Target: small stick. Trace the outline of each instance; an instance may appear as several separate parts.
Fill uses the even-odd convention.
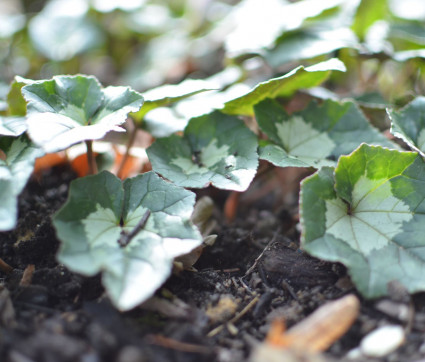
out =
[[[258,295],[252,299],[245,307],[230,320],[225,324],[223,324],[210,331],[207,335],[207,337],[212,337],[216,335],[222,331],[224,329],[225,325],[233,325],[246,314],[249,310],[253,308],[260,298]]]
[[[86,140],[85,143],[86,143],[87,153],[87,158],[89,170],[89,174],[92,175],[97,174],[98,172],[96,161],[93,152],[92,145],[93,141],[91,140]]]
[[[128,118],[131,120],[133,127],[130,134],[126,147],[126,151],[122,159],[117,171],[117,177],[122,178],[122,174],[126,163],[129,157],[130,150],[133,145],[136,138],[137,131],[138,129],[135,124],[132,118]]]
[[[247,271],[244,276],[245,277],[252,273],[263,256],[266,250],[274,243],[277,238],[277,237],[280,232],[280,228],[278,228],[274,234],[272,238],[260,254],[255,260],[253,264]]]
[[[123,230],[122,229],[120,237],[118,241],[118,242],[121,247],[123,247],[127,246],[136,235],[144,228],[151,213],[151,211],[147,209],[145,213],[138,223],[131,232],[128,233]]]
[[[211,348],[206,346],[199,345],[183,342],[173,339],[160,335],[150,335],[149,338],[151,344],[159,345],[163,347],[189,353],[207,354],[211,353]]]
[[[7,274],[11,273],[13,271],[13,267],[12,267],[8,264],[2,259],[0,257],[0,270]]]
[[[23,275],[19,284],[21,286],[27,286],[31,285],[32,280],[35,269],[35,265],[33,264],[29,264],[25,269]]]

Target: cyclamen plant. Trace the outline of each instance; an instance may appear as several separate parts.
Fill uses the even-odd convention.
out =
[[[425,243],[423,226],[425,167],[424,162],[425,98],[418,97],[401,111],[389,109],[393,134],[403,139],[415,152],[404,151],[370,124],[354,100],[337,100],[313,101],[302,111],[288,114],[277,100],[281,97],[288,97],[298,90],[316,86],[325,81],[332,71],[343,72],[346,68],[337,58],[307,68],[299,67],[284,75],[259,84],[242,96],[227,101],[223,107],[189,120],[182,133],[174,133],[158,139],[146,150],[153,170],[122,181],[108,170],[96,173],[91,144],[111,131],[125,131],[121,126],[130,115],[137,127],[143,127],[143,118],[153,109],[210,89],[206,86],[195,89],[164,88],[144,102],[143,96],[127,87],[103,87],[93,76],[57,76],[50,80],[34,81],[19,79],[12,85],[8,116],[0,118],[0,198],[5,201],[0,206],[0,231],[15,228],[17,198],[29,177],[35,159],[45,153],[63,150],[84,141],[94,174],[72,181],[67,202],[54,216],[53,223],[61,244],[58,260],[73,271],[89,276],[101,273],[104,286],[113,303],[121,310],[131,309],[153,295],[171,273],[174,259],[201,245],[203,237],[191,219],[196,195],[185,188],[202,188],[212,185],[218,188],[244,192],[255,178],[260,158],[277,167],[303,167],[318,170],[302,182],[300,200],[301,247],[314,256],[346,265],[354,283],[365,297],[372,298],[387,294],[387,282],[397,279],[411,292],[425,290],[425,281],[421,278],[425,265]],[[249,117],[256,121],[253,133],[239,116]]]

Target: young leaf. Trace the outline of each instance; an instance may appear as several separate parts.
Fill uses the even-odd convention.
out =
[[[158,139],[146,150],[154,170],[178,185],[183,187],[202,188],[212,184],[218,188],[231,190],[242,191],[246,190],[255,175],[258,166],[257,143],[257,137],[238,118],[215,112],[199,117],[191,119],[185,129],[183,137],[173,135],[169,137]]]
[[[365,142],[392,148],[398,147],[370,125],[357,105],[353,101],[339,102],[332,100],[326,100],[321,106],[312,101],[305,110],[289,116],[275,100],[266,99],[254,107],[257,121],[261,129],[269,138],[270,142],[264,142],[260,145],[259,152],[260,158],[268,161],[279,167],[312,167],[319,168],[323,166],[334,166],[336,160],[340,155],[350,153],[359,146],[361,142]]]
[[[148,91],[143,94],[144,98],[144,106],[137,112],[132,114],[132,116],[136,122],[141,122],[146,114],[152,110],[161,107],[174,103],[199,93],[212,90],[211,84],[206,81],[188,79],[177,85],[166,85],[155,88]]]
[[[280,77],[271,79],[258,85],[246,94],[227,102],[222,110],[223,113],[238,115],[252,115],[254,105],[267,98],[286,97],[291,95],[300,89],[313,87],[318,85],[327,79],[333,69],[344,72],[346,69],[344,65],[339,59],[334,58],[308,67],[300,66],[288,73]]]
[[[425,163],[417,153],[391,150],[380,147],[363,144],[350,155],[341,157],[335,169],[325,167],[302,182],[300,200],[302,235],[301,240],[303,248],[311,254],[322,259],[341,262],[347,266],[353,281],[364,296],[370,298],[386,295],[388,282],[398,280],[411,292],[425,290],[425,282],[423,275],[425,264]]]
[[[0,137],[0,150],[7,157],[3,158],[0,156],[0,231],[11,230],[16,226],[17,214],[17,198],[27,182],[32,172],[35,158],[42,156],[43,152],[32,144],[25,135],[17,138],[5,137]]]
[[[33,80],[28,80],[18,76],[17,75],[12,83],[11,83],[9,91],[7,95],[8,110],[8,114],[12,116],[25,116],[27,111],[26,102],[22,95],[21,90],[23,86],[33,83]]]
[[[115,305],[122,310],[128,310],[138,305],[151,296],[170,274],[174,258],[190,251],[202,243],[202,237],[190,220],[195,200],[195,194],[163,180],[152,171],[127,180],[123,182],[110,173],[104,171],[96,175],[78,179],[72,182],[68,201],[54,217],[54,224],[58,236],[62,243],[58,257],[59,261],[75,272],[90,276],[102,272],[102,281],[108,294]],[[124,247],[119,244],[123,238],[127,239]]]
[[[73,144],[86,140],[94,140],[102,138],[108,131],[124,131],[118,126],[125,121],[128,113],[138,111],[143,103],[143,96],[127,87],[112,87],[102,88],[95,77],[78,75],[76,76],[57,76],[50,80],[43,81],[28,85],[22,88],[22,92],[28,103],[28,114],[27,118],[28,132],[33,141],[42,147],[47,152],[54,152],[65,149]]]
[[[387,112],[391,120],[391,133],[405,141],[411,148],[420,152],[424,157],[425,153],[425,97],[419,96],[405,107],[399,111],[396,111],[388,109]]]

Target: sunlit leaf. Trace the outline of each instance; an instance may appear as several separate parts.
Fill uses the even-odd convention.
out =
[[[262,100],[267,98],[288,97],[300,89],[314,87],[326,80],[332,70],[342,71],[343,73],[346,70],[344,64],[339,60],[334,58],[324,62],[307,67],[300,66],[288,73],[280,77],[271,79],[265,82],[259,84],[246,94],[225,103],[222,112],[229,114],[244,115],[251,115],[254,113],[253,106]]]
[[[48,3],[44,9],[30,20],[28,27],[30,37],[32,43],[39,52],[48,58],[57,61],[62,61],[70,59],[76,55],[93,48],[98,47],[104,42],[104,36],[95,24],[87,18],[86,13],[88,9],[86,1],[80,0],[73,0],[72,5],[67,1],[56,0]]]
[[[110,86],[103,89],[95,77],[77,75],[79,76],[57,76],[50,80],[39,82],[23,87],[22,91],[25,98],[28,102],[28,114],[27,118],[28,132],[33,141],[40,146],[47,152],[55,152],[66,148],[73,144],[86,140],[94,140],[102,138],[105,134],[113,130],[119,132],[124,130],[118,126],[125,121],[128,113],[138,111],[143,103],[143,96],[127,87],[118,87]]]
[[[121,310],[129,310],[149,298],[170,275],[174,258],[190,251],[202,243],[202,237],[190,220],[195,200],[195,194],[165,181],[152,172],[122,181],[106,171],[99,174],[75,180],[71,184],[68,201],[54,217],[54,223],[58,237],[63,242],[57,259],[73,271],[90,276],[102,272],[102,282],[113,303]],[[123,244],[123,239],[132,233],[135,235]],[[144,225],[139,224],[144,220]]]
[[[332,167],[339,156],[350,153],[363,142],[390,147],[397,147],[384,136],[371,126],[355,103],[351,101],[341,102],[330,100],[325,101],[321,106],[313,102],[303,111],[289,115],[284,110],[277,102],[269,99],[263,101],[255,106],[256,119],[262,131],[268,136],[270,141],[262,144],[259,150],[259,156],[277,166],[284,167],[312,167],[319,168],[327,165]]]
[[[339,49],[348,47],[355,48],[359,45],[355,36],[351,30],[347,28],[325,29],[312,27],[306,29],[290,32],[286,32],[278,41],[276,46],[270,50],[266,52],[266,59],[271,66],[276,67],[292,61],[312,58],[320,55],[327,54]]]
[[[198,188],[206,187],[211,184],[219,188],[240,191],[246,190],[255,175],[258,166],[257,143],[257,137],[236,117],[228,116],[216,111],[207,115],[191,119],[184,132],[182,137],[175,135],[169,137],[158,139],[147,150],[148,156],[154,170],[180,186]]]
[[[425,97],[419,96],[405,107],[399,111],[388,109],[388,113],[391,120],[391,133],[405,141],[411,148],[418,151],[423,155],[425,155]]]
[[[395,280],[401,283],[411,292],[421,291],[425,290],[425,282],[423,275],[425,268],[425,165],[423,160],[417,153],[400,151],[362,145],[350,155],[341,157],[335,169],[326,167],[302,182],[300,201],[301,205],[302,247],[312,255],[326,260],[340,262],[347,266],[352,279],[358,289],[365,297],[374,298],[388,294],[387,284]]]
[[[17,198],[25,186],[32,172],[35,159],[43,155],[42,151],[31,143],[25,135],[17,138],[9,137],[0,137],[0,151],[6,158],[0,158],[0,231],[11,230],[16,226],[17,216]]]

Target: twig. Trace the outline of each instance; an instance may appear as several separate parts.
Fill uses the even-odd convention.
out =
[[[247,271],[244,276],[245,277],[252,273],[263,256],[266,250],[270,249],[269,248],[276,240],[281,228],[279,227],[275,232],[272,238],[260,254],[255,260],[253,264]]]
[[[254,306],[258,301],[260,297],[257,295],[238,313],[231,319],[226,323],[219,326],[210,331],[207,335],[208,337],[212,337],[216,335],[222,331],[225,327],[226,326],[235,324],[238,320],[242,318],[248,311],[254,307]]]
[[[131,232],[128,233],[123,230],[122,229],[120,237],[118,241],[118,242],[121,247],[123,247],[127,246],[136,235],[144,228],[151,213],[150,210],[146,210],[145,214],[143,216],[138,223]]]
[[[131,120],[133,127],[130,134],[129,138],[127,142],[125,154],[124,154],[120,164],[117,171],[117,177],[122,178],[122,174],[126,163],[129,157],[131,147],[132,147],[136,138],[137,130],[138,129],[134,122],[133,118],[128,118]]]
[[[2,259],[0,257],[0,270],[7,274],[11,273],[13,271],[13,267],[12,267],[8,264]]]
[[[35,265],[33,264],[29,264],[25,269],[23,275],[19,284],[21,286],[27,286],[31,285],[32,280],[35,269]]]
[[[92,145],[93,141],[91,140],[86,140],[85,143],[86,143],[87,153],[87,158],[89,170],[89,174],[91,175],[99,173],[98,172],[96,161],[93,152]]]
[[[190,343],[182,342],[160,335],[150,335],[149,338],[149,343],[159,345],[163,347],[180,351],[185,352],[203,354],[211,354],[211,348],[206,346],[192,344]]]

